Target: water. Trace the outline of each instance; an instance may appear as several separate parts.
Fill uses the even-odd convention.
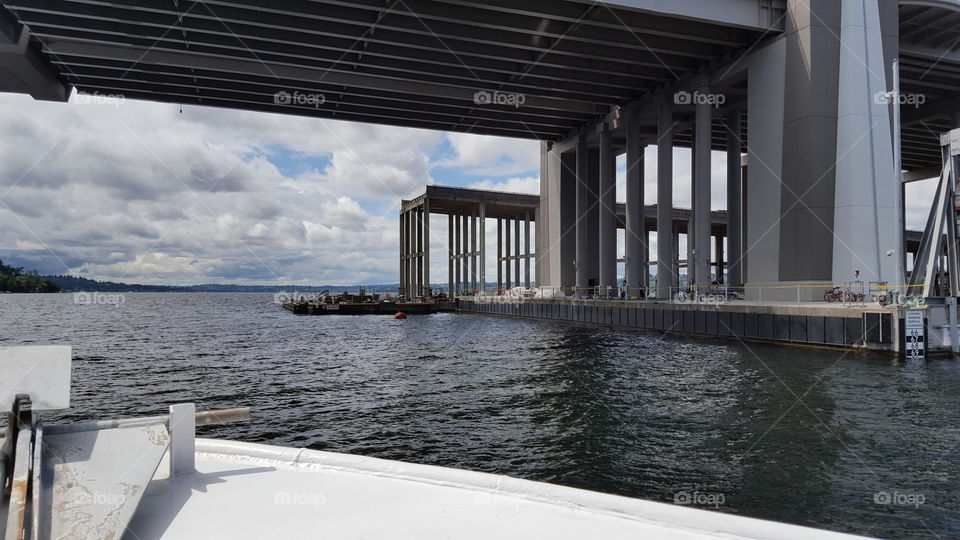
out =
[[[295,317],[272,303],[272,294],[125,294],[122,305],[74,305],[73,295],[0,295],[0,345],[67,343],[74,346],[73,409],[46,419],[67,421],[164,413],[169,403],[193,401],[202,409],[252,406],[255,418],[248,424],[204,428],[200,435],[343,452],[484,471],[667,502],[686,497],[720,511],[873,536],[948,537],[960,535],[960,418],[960,362],[945,360],[906,364],[883,356],[810,350],[617,332],[568,324],[466,315],[441,314],[396,321],[389,317]],[[896,504],[878,504],[888,493]]]

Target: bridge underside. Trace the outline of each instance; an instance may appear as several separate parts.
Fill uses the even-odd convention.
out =
[[[934,176],[941,160],[938,135],[960,122],[960,2],[951,0],[840,0],[828,2],[773,0],[707,0],[686,2],[553,0],[315,0],[128,1],[114,4],[90,0],[0,0],[0,91],[27,93],[38,99],[65,101],[73,90],[131,98],[541,140],[541,198],[534,218],[537,283],[555,286],[608,285],[617,280],[616,228],[626,227],[626,277],[631,287],[644,287],[650,249],[643,206],[642,147],[658,145],[656,229],[672,237],[673,147],[692,148],[689,274],[694,283],[829,283],[846,281],[857,270],[867,280],[903,283],[901,191],[892,157],[894,128],[902,127],[902,164],[908,179]],[[711,267],[711,150],[727,152],[726,276]],[[659,295],[678,285],[679,259],[672,242],[657,242],[656,272]],[[613,201],[614,157],[627,153],[627,201],[621,218]],[[895,127],[886,93],[893,89],[892,59],[900,59],[902,119]]]
[[[117,3],[41,0],[5,0],[1,2],[29,32],[32,44],[62,83],[86,92],[122,93],[125,97],[533,139],[557,140],[620,105],[701,66],[754,44],[768,29],[760,19],[775,20],[779,11],[761,7],[757,0],[721,0],[734,16],[722,21],[695,18],[695,10],[637,10],[617,2],[604,3],[554,0],[473,2],[457,0],[266,1],[260,0],[159,2],[144,0]],[[276,101],[277,92],[325,95],[323,106]],[[481,100],[497,92],[523,95],[522,107]]]

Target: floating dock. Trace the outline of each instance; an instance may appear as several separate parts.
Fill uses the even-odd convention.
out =
[[[302,302],[290,301],[283,303],[283,308],[297,315],[393,315],[400,312],[410,315],[418,315],[449,311],[454,311],[454,303],[444,300],[412,302],[351,302],[327,303],[314,301]]]
[[[576,299],[572,298],[551,299],[486,296],[457,297],[457,311],[598,325],[621,329],[656,331],[665,334],[682,334],[733,338],[742,340],[849,349],[858,349],[896,353],[902,336],[901,309],[876,305],[846,306],[841,304],[738,301],[714,304],[657,302],[653,301]],[[939,306],[927,306],[924,311],[929,314],[931,329],[939,320]],[[930,345],[932,350],[944,345],[932,332]]]

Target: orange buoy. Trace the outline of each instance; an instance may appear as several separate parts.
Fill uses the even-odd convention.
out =
[[[397,312],[394,317],[396,319],[406,319],[407,317],[407,315],[405,313],[401,312]]]

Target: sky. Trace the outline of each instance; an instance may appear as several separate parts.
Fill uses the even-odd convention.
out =
[[[539,143],[532,141],[190,106],[128,100],[41,102],[24,95],[0,94],[0,113],[5,135],[0,142],[0,260],[48,274],[63,274],[130,283],[184,285],[206,283],[318,285],[395,284],[398,280],[398,216],[400,201],[422,194],[426,185],[446,185],[539,194]],[[431,274],[436,282],[446,280],[446,216],[435,216],[431,224]],[[929,207],[933,181],[911,185],[908,192],[908,227],[921,228]],[[674,205],[689,208],[690,150],[676,149]],[[713,153],[712,209],[725,209],[725,154]],[[656,148],[647,147],[645,203],[656,202]],[[625,162],[619,156],[617,201],[624,201]],[[495,246],[495,227],[487,226],[489,247]],[[486,274],[495,280],[495,268],[490,261]]]

